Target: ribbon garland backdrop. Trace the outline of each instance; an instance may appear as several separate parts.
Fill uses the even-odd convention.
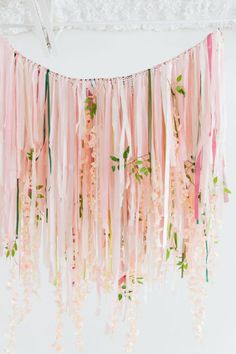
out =
[[[17,266],[23,291],[24,313],[28,312],[30,295],[39,288],[39,273],[40,249],[42,244],[44,262],[48,268],[51,282],[57,288],[58,322],[55,350],[60,351],[63,303],[63,289],[66,289],[66,304],[76,324],[79,335],[81,325],[80,306],[91,285],[95,283],[99,295],[102,291],[111,294],[113,312],[109,323],[112,330],[121,309],[127,306],[131,309],[137,301],[137,293],[140,289],[164,278],[168,272],[179,271],[181,278],[186,277],[195,307],[194,314],[197,335],[201,337],[203,320],[202,297],[204,293],[204,284],[210,278],[223,202],[227,201],[229,190],[226,185],[224,171],[223,140],[224,136],[222,80],[222,34],[217,31],[208,35],[205,40],[173,59],[149,69],[126,77],[90,79],[72,79],[55,73],[31,61],[12,48],[6,39],[1,38],[0,56],[0,252],[12,265],[11,277],[19,278],[14,272]],[[131,323],[127,352],[131,352],[135,333],[135,323]],[[19,319],[13,317],[10,328],[10,337]],[[14,292],[14,280],[10,284]]]

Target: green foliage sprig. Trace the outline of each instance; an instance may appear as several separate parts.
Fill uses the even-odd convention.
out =
[[[173,228],[173,226],[171,222],[168,226],[168,239],[171,245],[171,246],[166,249],[166,261],[170,258],[171,252],[172,250],[177,251],[178,249],[178,235],[176,231],[172,232]],[[188,267],[188,263],[186,257],[186,246],[184,246],[184,250],[182,253],[182,255],[177,257],[179,259],[176,265],[178,266],[178,268],[181,272],[181,276],[183,279],[184,272]]]
[[[226,186],[225,182],[223,182],[224,191],[225,192],[223,193],[230,194],[232,193],[230,189]],[[218,177],[216,176],[213,178],[213,182],[215,186],[218,182]]]
[[[231,190],[229,190],[229,187],[228,189],[225,185],[224,188],[224,192],[228,194],[231,194]]]
[[[30,161],[32,161],[34,152],[34,151],[33,147],[28,153],[27,151],[27,156]]]
[[[150,159],[150,155],[148,154],[143,155],[132,160],[128,161],[128,157],[130,152],[130,148],[128,145],[124,152],[123,151],[124,169],[130,168],[129,169],[130,173],[134,175],[135,179],[139,182],[141,182],[142,181],[144,176],[148,176],[151,172],[151,168],[150,165],[151,161]],[[111,166],[113,172],[120,169],[120,158],[116,156],[112,155],[110,157],[114,164]]]
[[[126,286],[126,283],[123,283],[120,288],[120,292],[118,294],[118,300],[120,301],[125,297],[127,297],[131,302],[132,298],[132,290],[128,290]]]
[[[180,83],[182,80],[182,76],[181,74],[177,77],[176,82],[177,82],[176,91],[181,94],[185,96],[186,93],[183,87]]]
[[[92,97],[88,96],[85,101],[85,110],[89,112],[90,118],[93,119],[96,114],[97,110],[97,104],[98,103],[94,102],[94,97]]]
[[[188,263],[186,257],[186,248],[182,254],[183,255],[179,257],[179,260],[177,264],[178,268],[181,272],[181,278],[183,278],[184,273],[185,269],[186,271],[188,267]]]
[[[186,160],[184,163],[185,174],[187,178],[191,184],[194,184],[192,176],[195,172],[195,160],[193,155],[191,155],[189,160]]]
[[[28,160],[32,161],[33,159],[33,155],[35,152],[33,148],[28,152],[27,151],[27,156]],[[37,161],[39,159],[41,151],[42,151],[42,148],[41,148],[38,154],[39,155],[35,157],[35,161]]]
[[[170,243],[172,240],[172,245],[166,249],[166,262],[169,258],[172,250],[174,250],[176,251],[178,247],[178,237],[177,232],[172,233],[172,228],[173,226],[171,222],[168,226],[168,239]]]
[[[118,300],[120,301],[125,298],[127,297],[131,302],[132,300],[132,294],[133,290],[127,289],[126,278],[125,276],[124,279],[120,286],[120,290],[118,294]],[[136,277],[132,275],[131,274],[130,279],[132,284],[134,284],[136,283],[140,285],[143,285],[143,277],[140,276]]]
[[[8,244],[5,248],[6,250],[6,257],[8,258],[9,256],[14,257],[16,252],[18,249],[18,248],[17,244],[16,239],[13,244],[12,248],[9,248]]]
[[[38,185],[36,185],[36,189],[37,193],[36,196],[35,207],[37,210],[36,219],[36,223],[38,227],[38,223],[42,220],[42,213],[39,209],[38,207],[39,205],[39,200],[44,198],[44,194],[42,194],[42,191],[41,191],[44,186],[40,184]],[[32,188],[29,188],[28,191],[28,196],[31,200],[32,198]]]

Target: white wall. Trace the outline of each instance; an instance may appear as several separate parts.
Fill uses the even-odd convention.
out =
[[[149,298],[148,303],[142,305],[140,318],[138,324],[141,333],[136,344],[134,354],[236,354],[236,236],[235,229],[236,217],[235,213],[236,207],[235,199],[236,184],[236,31],[224,31],[225,54],[226,105],[228,116],[228,128],[226,144],[226,158],[229,186],[233,193],[229,204],[225,206],[225,212],[222,231],[219,246],[219,254],[216,272],[215,281],[209,284],[209,291],[206,322],[206,333],[204,341],[201,345],[197,343],[193,335],[190,302],[184,281],[178,280],[174,292],[170,285],[158,287]],[[119,33],[69,32],[61,34],[56,41],[58,55],[49,57],[42,51],[38,39],[30,34],[11,37],[12,44],[20,51],[28,57],[58,72],[69,76],[82,78],[105,77],[129,74],[152,66],[174,56],[201,41],[210,30],[200,31],[142,32]],[[51,344],[54,338],[55,314],[55,308],[53,297],[53,289],[48,284],[46,271],[42,269],[42,282],[40,295],[34,299],[34,306],[32,314],[22,323],[17,331],[17,344],[15,354],[52,354]],[[125,339],[122,326],[112,342],[105,334],[103,323],[104,315],[99,318],[95,316],[96,308],[95,293],[90,296],[84,312],[84,320],[85,354],[123,354],[123,346]],[[7,323],[7,315],[10,309],[8,295],[5,289],[6,279],[5,259],[1,260],[0,285],[0,331],[2,335]],[[74,335],[74,327],[67,318],[66,323],[63,354],[75,354]],[[3,352],[4,337],[0,335],[0,353]],[[106,312],[106,304],[104,300],[102,308]]]

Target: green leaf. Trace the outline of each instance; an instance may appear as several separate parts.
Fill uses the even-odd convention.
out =
[[[46,223],[48,223],[48,208],[46,208]],[[80,216],[81,214],[80,218],[82,216],[81,213],[81,205],[79,209],[80,211]],[[82,209],[83,211],[83,206]]]
[[[129,150],[130,152],[130,147],[128,146],[124,152],[123,154],[123,158],[126,160],[128,158]]]
[[[94,102],[92,111],[91,115],[91,118],[94,118],[95,115],[97,110],[97,106]]]
[[[231,191],[226,187],[224,187],[224,192],[230,194],[231,194]]]
[[[121,301],[123,296],[120,292],[118,295],[118,300]]]
[[[169,247],[166,251],[166,261],[169,259],[170,255],[170,251]]]
[[[147,169],[145,168],[147,167],[142,167],[141,169],[140,167],[140,172],[143,173],[145,173]]]
[[[37,194],[37,198],[41,199],[45,197],[44,196],[43,194]]]
[[[141,176],[137,173],[135,173],[135,177],[139,183],[141,181],[141,177],[143,176]]]
[[[131,296],[128,296],[128,299],[131,301],[132,300]]]
[[[183,268],[186,270],[188,268],[188,264],[186,262],[184,265],[183,263]]]
[[[86,111],[89,111],[90,117],[92,119],[93,119],[95,115],[97,110],[97,106],[96,102],[93,102],[93,98],[91,97],[87,97],[85,100],[86,105],[85,108]]]
[[[43,188],[43,185],[37,185],[36,188],[36,190],[39,190]]]
[[[213,181],[215,185],[218,181],[218,177],[217,176],[213,178]]]
[[[29,153],[28,151],[27,154],[28,159],[32,161],[34,150],[35,149],[31,149]]]
[[[111,155],[110,157],[112,161],[119,162],[119,158],[115,156]]]
[[[180,82],[182,79],[182,75],[180,74],[177,78],[177,82]]]
[[[12,257],[14,257],[15,253],[14,247],[11,252]]]
[[[175,249],[177,249],[178,245],[177,233],[175,231],[174,233],[174,239],[175,245]]]
[[[124,150],[123,157],[125,160],[126,160],[128,156],[128,153],[125,151]]]
[[[177,92],[181,93],[182,88],[179,86],[177,86],[176,89]]]
[[[139,284],[142,284],[143,286],[143,282],[141,280],[137,280],[138,285]]]
[[[17,250],[17,245],[16,240],[13,245],[13,246],[15,250],[16,252]]]
[[[113,173],[114,172],[116,168],[117,167],[113,165],[112,168]]]
[[[190,182],[192,182],[191,177],[188,175],[185,176],[189,179]]]
[[[126,285],[124,283],[122,286],[122,289],[126,289]]]
[[[181,266],[183,263],[184,262],[180,261],[177,263],[177,266]]]
[[[168,237],[170,240],[171,235],[172,225],[172,223],[170,223],[168,229]]]
[[[9,257],[10,255],[10,253],[9,248],[6,253],[6,257]]]
[[[136,165],[139,165],[143,163],[142,160],[137,160],[136,163]]]
[[[185,97],[185,91],[181,86],[177,86],[176,89],[177,92],[184,95]]]

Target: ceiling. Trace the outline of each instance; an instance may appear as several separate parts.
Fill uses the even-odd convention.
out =
[[[32,6],[36,6],[42,10],[42,20],[47,19],[55,31],[59,29],[68,28],[90,29],[97,30],[131,30],[135,29],[150,30],[205,27],[213,26],[228,27],[236,26],[236,0],[177,0],[173,1],[169,0],[92,0],[39,0],[0,0],[0,26],[1,32],[23,32],[33,27],[35,13],[32,10]]]

